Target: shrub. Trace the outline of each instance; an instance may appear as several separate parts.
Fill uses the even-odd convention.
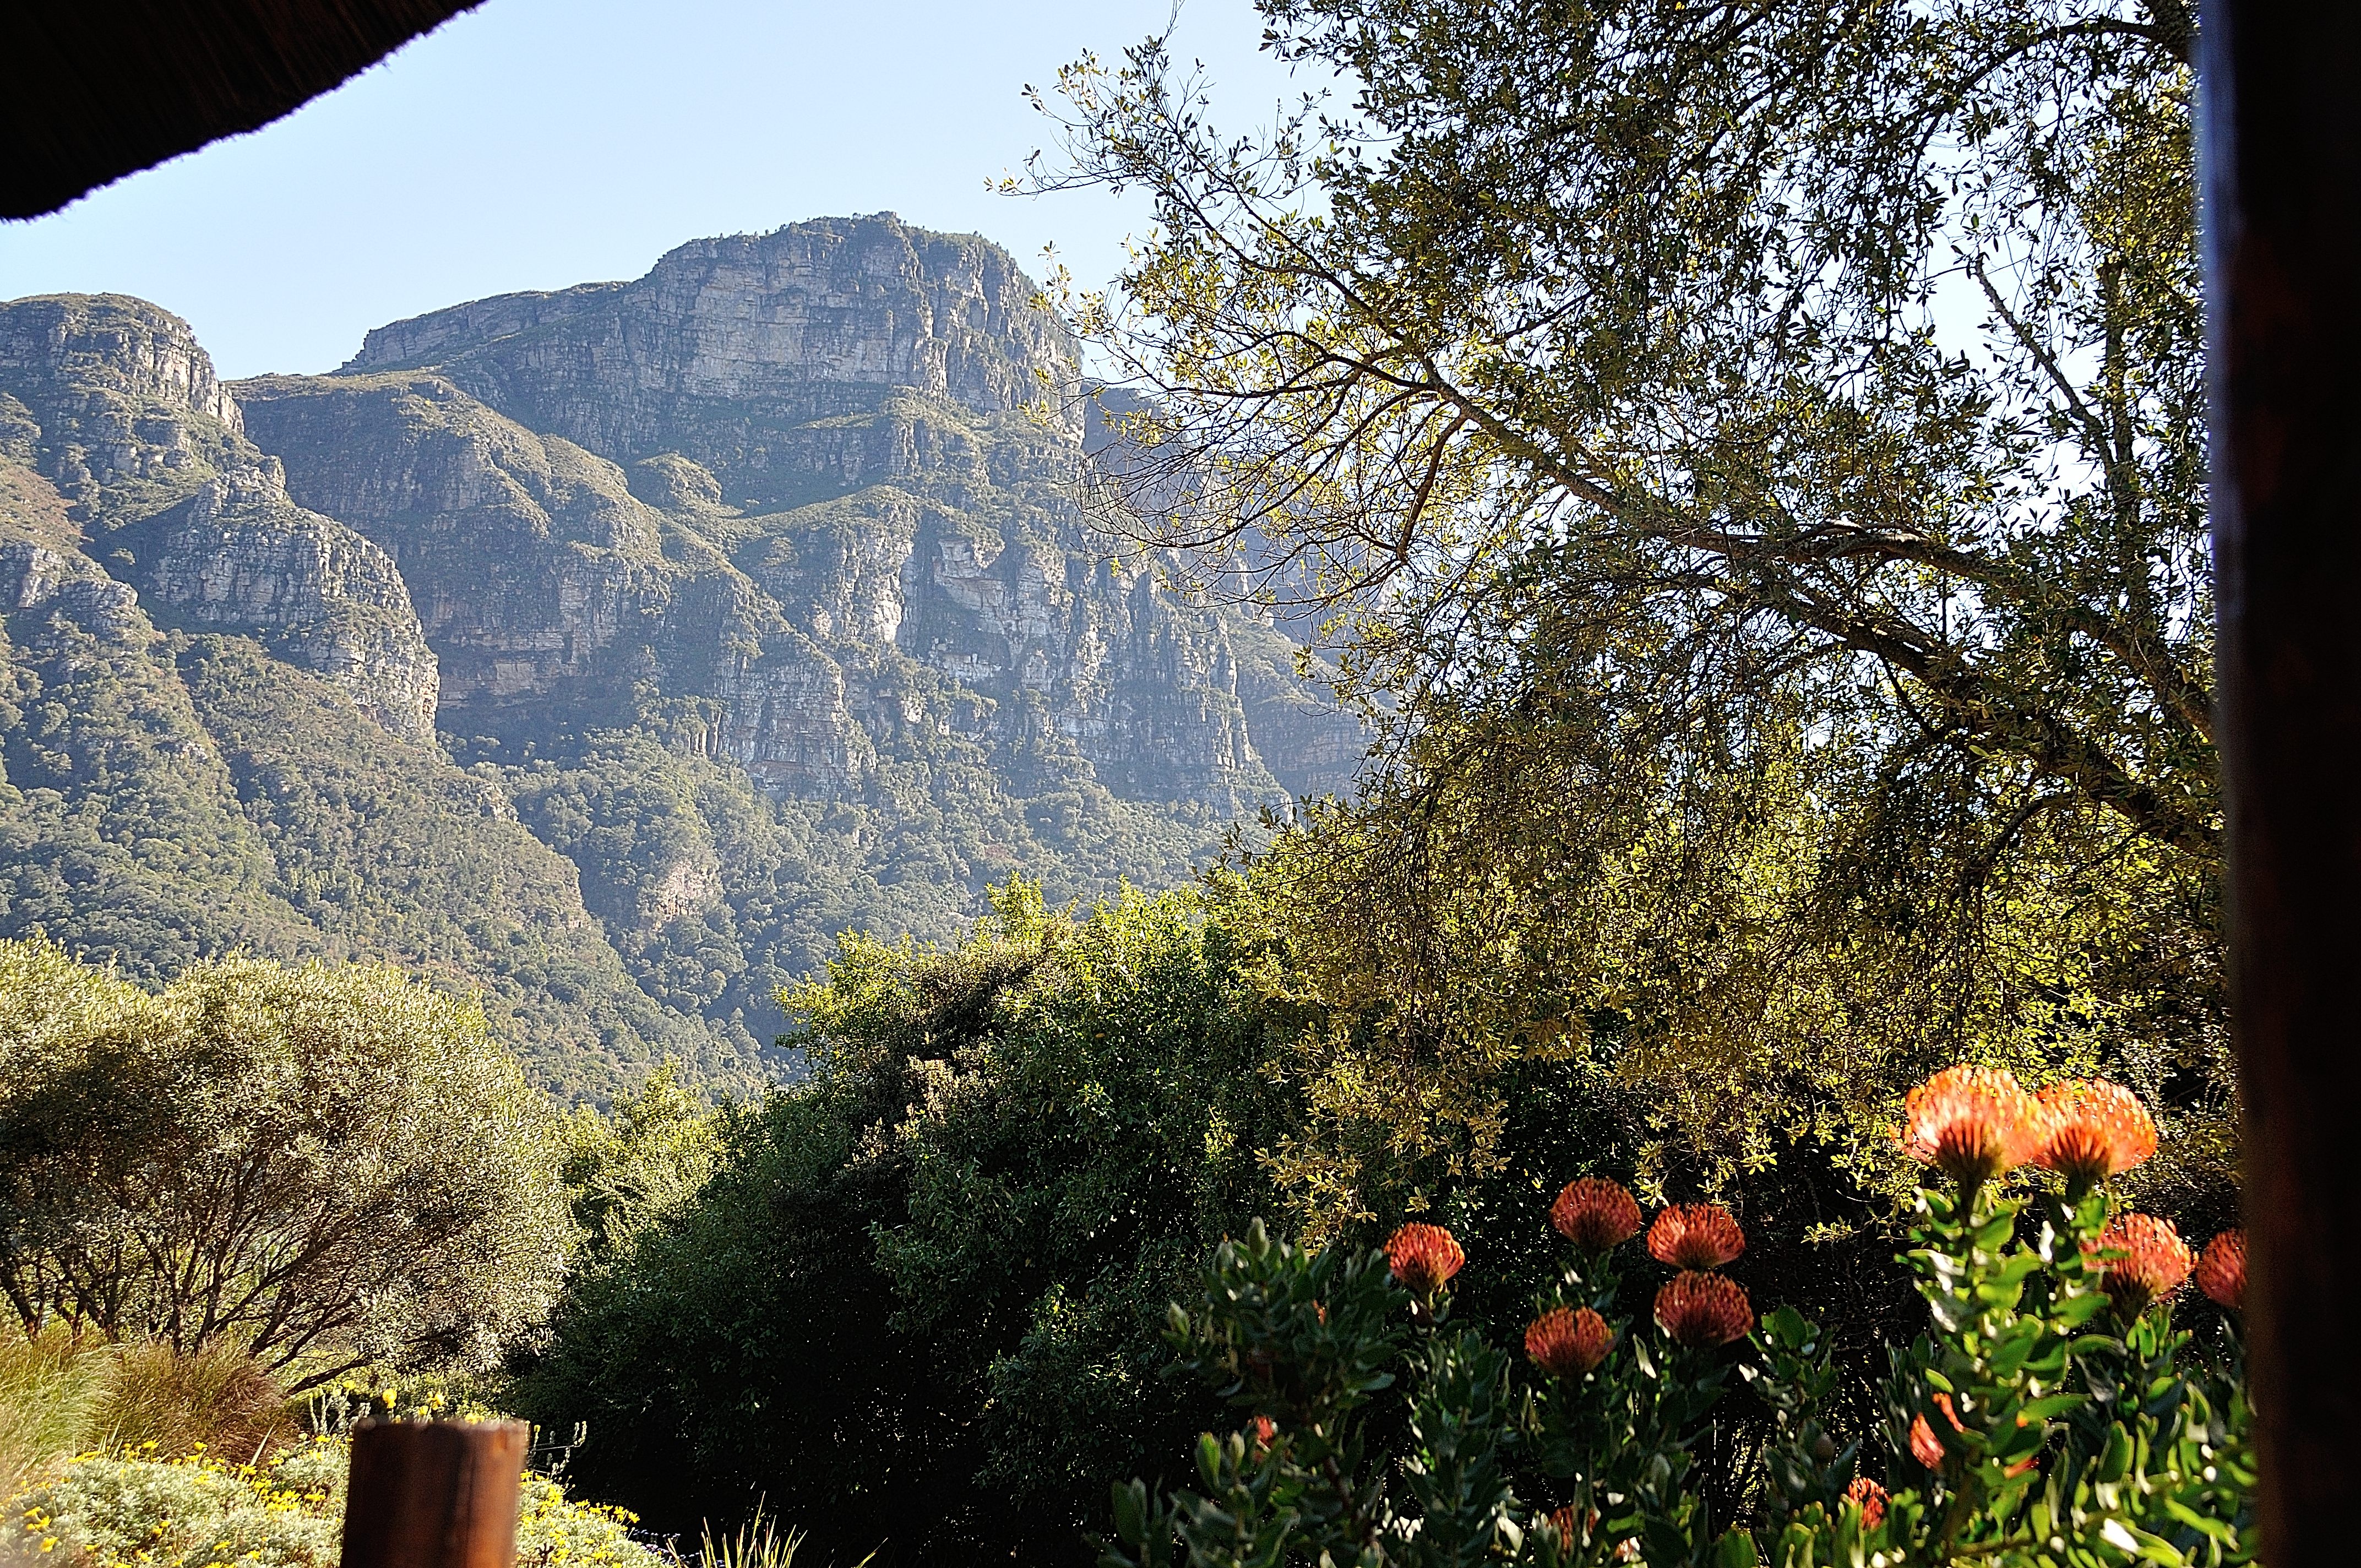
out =
[[[318,1568],[337,1562],[344,1454],[324,1439],[303,1446],[267,1467],[236,1464],[206,1453],[176,1459],[157,1458],[150,1444],[89,1454],[75,1459],[59,1479],[12,1500],[16,1542],[46,1554],[55,1549],[87,1568],[127,1568],[132,1563],[197,1564],[243,1563],[260,1568]]]
[[[232,959],[198,965],[153,995],[40,942],[0,942],[0,1282],[29,1333],[53,1321],[113,1340],[155,1340],[187,1354],[221,1343],[248,1354],[299,1390],[368,1360],[488,1362],[500,1342],[546,1310],[573,1234],[554,1169],[548,1118],[512,1060],[488,1040],[481,1011],[383,966],[299,966]]]
[[[1477,1329],[1453,1324],[1451,1286],[1462,1252],[1439,1226],[1406,1225],[1385,1253],[1278,1244],[1260,1226],[1216,1249],[1193,1308],[1172,1307],[1168,1336],[1187,1365],[1246,1418],[1238,1431],[1197,1442],[1197,1489],[1156,1496],[1140,1481],[1117,1486],[1105,1568],[1346,1563],[1711,1565],[1719,1568],[1971,1561],[2009,1564],[2218,1564],[2251,1562],[2254,1476],[2235,1322],[2207,1349],[2171,1324],[2170,1299],[2198,1262],[2164,1222],[2114,1212],[2103,1183],[2154,1150],[2153,1131],[2128,1095],[2075,1085],[2037,1102],[2006,1075],[1954,1069],[1912,1095],[1908,1144],[1942,1179],[1918,1192],[1908,1265],[1929,1312],[1928,1331],[1894,1354],[1879,1442],[1839,1444],[1820,1417],[1836,1380],[1819,1329],[1790,1306],[1756,1321],[1745,1290],[1719,1271],[1744,1245],[1733,1218],[1713,1208],[1664,1211],[1645,1243],[1664,1275],[1635,1323],[1616,1256],[1631,1229],[1601,1187],[1568,1188],[1555,1224],[1569,1240],[1559,1284],[1537,1301],[1523,1340],[1529,1371]],[[1713,1507],[1696,1483],[1734,1370],[1769,1416],[1742,1510]],[[2210,1247],[2200,1282],[2209,1297],[2234,1310],[2243,1292],[2243,1248],[2228,1236]],[[2026,1199],[1999,1198],[1991,1179],[2028,1160],[2059,1173],[2062,1189]]]
[[[61,1330],[31,1338],[0,1332],[0,1491],[14,1494],[82,1447],[90,1412],[99,1395],[100,1361],[88,1355]]]
[[[234,1347],[216,1346],[184,1355],[161,1343],[118,1345],[93,1338],[78,1339],[55,1325],[35,1337],[0,1334],[0,1497],[56,1476],[76,1453],[134,1450],[169,1460],[204,1451],[258,1462],[300,1436],[300,1414],[272,1380]]]
[[[247,1356],[233,1346],[218,1343],[185,1354],[162,1343],[113,1347],[83,1424],[89,1446],[111,1449],[140,1446],[170,1459],[208,1450],[237,1462],[259,1462],[301,1436],[299,1414],[278,1386]]]
[[[206,1451],[179,1459],[156,1458],[151,1445],[81,1455],[55,1481],[16,1497],[0,1529],[0,1559],[37,1556],[65,1568],[333,1568],[337,1561],[350,1445],[345,1438],[318,1435],[266,1465],[237,1464]],[[630,1539],[628,1513],[572,1501],[555,1479],[529,1472],[524,1478],[518,1533],[518,1568],[664,1568],[669,1560]]]

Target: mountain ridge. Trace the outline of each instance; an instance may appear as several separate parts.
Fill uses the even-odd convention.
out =
[[[1295,645],[1255,617],[1175,598],[1147,560],[1088,532],[1073,499],[1087,454],[1072,402],[1072,346],[1013,259],[974,236],[932,235],[880,214],[680,246],[641,280],[475,302],[377,329],[338,373],[217,383],[186,324],[141,301],[66,296],[0,305],[0,478],[51,489],[45,545],[96,592],[128,590],[214,753],[233,759],[237,814],[258,846],[248,883],[285,890],[368,842],[369,812],[490,843],[500,817],[572,871],[572,888],[535,905],[533,941],[572,941],[585,955],[577,993],[571,1014],[526,1017],[519,972],[456,909],[474,872],[454,860],[370,896],[403,910],[332,941],[318,908],[281,895],[262,925],[279,948],[433,950],[448,971],[494,977],[544,1079],[596,1098],[665,1053],[711,1077],[760,1072],[782,1019],[771,992],[824,959],[845,926],[948,938],[978,914],[986,884],[1023,872],[1061,899],[1181,880],[1217,850],[1230,824],[1299,795],[1347,787],[1360,734],[1297,674]],[[60,798],[171,793],[153,762],[99,777],[63,771]],[[281,745],[257,728],[258,693],[305,712],[352,712]],[[0,893],[0,933],[73,905]],[[365,809],[349,805],[373,770],[390,782]],[[8,779],[40,772],[11,741]]]

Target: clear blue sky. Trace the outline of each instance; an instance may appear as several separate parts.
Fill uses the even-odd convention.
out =
[[[490,0],[287,119],[137,175],[44,219],[0,225],[0,300],[50,291],[120,291],[148,298],[190,320],[225,376],[330,369],[352,354],[369,326],[489,293],[638,276],[667,248],[696,236],[769,229],[809,216],[892,210],[912,224],[990,236],[1038,274],[1040,248],[1053,242],[1079,277],[1098,282],[1118,266],[1124,235],[1145,226],[1144,206],[1095,192],[1011,200],[985,188],[1049,138],[1051,128],[1020,96],[1087,49],[1109,58],[1168,22],[1171,0],[1030,0],[1010,6],[938,0]],[[1246,0],[1188,0],[1175,32],[1175,53],[1203,60],[1216,82],[1216,124],[1258,126],[1305,87],[1257,50],[1262,24]]]

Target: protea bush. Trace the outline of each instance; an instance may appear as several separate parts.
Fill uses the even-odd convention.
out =
[[[1905,1259],[1929,1310],[1926,1332],[1892,1352],[1882,1431],[1841,1442],[1821,1415],[1838,1380],[1819,1329],[1792,1305],[1762,1313],[1725,1268],[1746,1246],[1738,1219],[1718,1204],[1672,1205],[1648,1223],[1629,1190],[1596,1176],[1571,1182],[1537,1223],[1564,1237],[1563,1270],[1523,1329],[1521,1356],[1452,1319],[1451,1281],[1482,1266],[1440,1224],[1405,1225],[1382,1250],[1306,1250],[1273,1239],[1261,1225],[1215,1249],[1196,1303],[1170,1309],[1169,1336],[1183,1362],[1241,1413],[1239,1431],[1198,1440],[1195,1490],[1117,1486],[1103,1568],[1503,1563],[1896,1568],[1903,1564],[2224,1564],[2251,1562],[2253,1469],[2236,1311],[2244,1297],[2244,1237],[2231,1231],[2195,1253],[2166,1221],[2117,1210],[2106,1184],[2155,1152],[2155,1129],[2135,1096],[2110,1083],[2076,1081],[2029,1094],[2008,1073],[1964,1066],[1938,1074],[1908,1096],[1899,1143],[1927,1165]],[[1738,1514],[1710,1507],[1697,1465],[1734,1377],[1748,1383],[1771,1421]],[[2206,1339],[2173,1324],[2174,1304],[2190,1278],[2223,1310]],[[1620,1314],[1627,1265],[1653,1271],[1653,1310]],[[2001,1179],[2023,1168],[2033,1190],[2009,1197]]]

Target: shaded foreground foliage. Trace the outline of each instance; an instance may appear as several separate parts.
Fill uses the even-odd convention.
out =
[[[2094,1565],[2235,1563],[2252,1561],[2254,1473],[2238,1330],[2206,1310],[2207,1343],[2172,1327],[2169,1306],[2120,1282],[2145,1261],[2119,1240],[2104,1194],[1997,1202],[1973,1187],[1920,1194],[1908,1258],[1932,1321],[1909,1346],[1895,1345],[1880,1427],[1868,1441],[1835,1442],[1820,1406],[1835,1384],[1820,1330],[1790,1305],[1755,1323],[1745,1294],[1719,1275],[1691,1267],[1650,1291],[1622,1289],[1609,1238],[1570,1247],[1563,1277],[1537,1298],[1523,1366],[1479,1329],[1453,1323],[1446,1282],[1413,1267],[1399,1235],[1385,1254],[1274,1244],[1261,1227],[1217,1249],[1189,1310],[1173,1306],[1169,1338],[1191,1369],[1246,1420],[1241,1431],[1198,1440],[1196,1486],[1159,1497],[1137,1482],[1117,1486],[1104,1568],[1334,1563],[1586,1565],[1642,1561],[1656,1568],[1811,1568],[1867,1561]],[[1743,1451],[1752,1485],[1720,1507],[1696,1485],[1734,1370],[1770,1412],[1761,1442]],[[1547,1326],[1580,1316],[1589,1335],[1550,1340]]]
[[[850,937],[826,983],[797,994],[814,1068],[808,1082],[719,1114],[713,1178],[692,1198],[596,1236],[538,1354],[516,1383],[520,1410],[548,1426],[590,1423],[572,1474],[666,1530],[746,1514],[758,1500],[812,1533],[814,1548],[851,1559],[881,1544],[906,1561],[945,1551],[1069,1557],[1108,1479],[1152,1454],[1177,1454],[1209,1410],[1158,1377],[1166,1358],[1154,1334],[1168,1299],[1207,1246],[1276,1198],[1258,1155],[1284,1128],[1291,1102],[1277,1057],[1286,1031],[1245,978],[1258,955],[1224,924],[1193,919],[1188,899],[1128,897],[1079,920],[1052,914],[1022,884],[998,894],[996,915],[972,941],[942,954]]]

